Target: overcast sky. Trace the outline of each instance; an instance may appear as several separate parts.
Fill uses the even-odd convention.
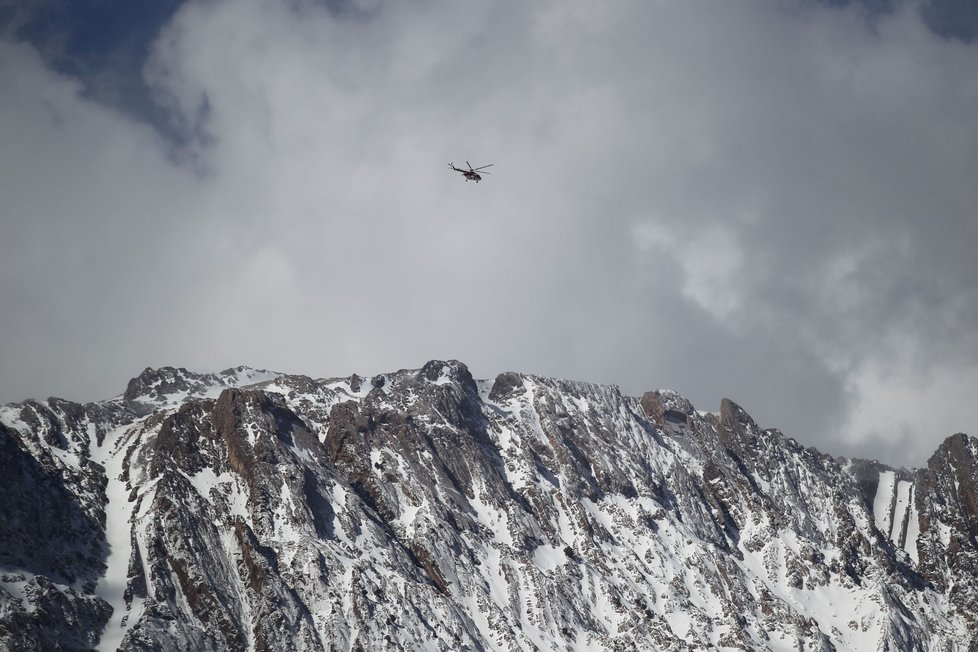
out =
[[[369,375],[456,357],[483,379],[511,370],[619,385],[629,395],[671,387],[708,411],[730,396],[759,422],[828,452],[919,466],[949,433],[978,431],[978,14],[969,1],[817,3],[811,0],[483,1],[174,0],[156,3],[0,0],[0,403],[54,395],[82,401],[116,396],[147,365],[214,371],[241,364],[313,376]],[[465,162],[496,165],[479,185],[446,168]]]

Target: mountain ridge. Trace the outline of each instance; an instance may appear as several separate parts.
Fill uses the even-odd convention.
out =
[[[978,439],[960,434],[945,439],[922,469],[895,469],[874,461],[833,458],[771,429],[762,429],[734,402],[724,398],[718,412],[698,412],[685,397],[665,389],[627,398],[616,387],[504,372],[492,380],[475,380],[462,362],[432,361],[420,368],[362,378],[318,379],[239,367],[215,374],[195,374],[179,368],[145,369],[119,397],[82,405],[55,398],[0,407],[0,451],[18,472],[0,486],[0,644],[26,649],[579,649],[831,649],[977,650],[974,615],[978,610]],[[32,506],[29,490],[41,488],[54,516]]]

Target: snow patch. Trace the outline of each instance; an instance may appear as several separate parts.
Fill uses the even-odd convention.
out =
[[[222,501],[218,513],[226,512],[232,518],[239,517],[248,522],[250,518],[247,506],[247,492],[240,477],[236,474],[228,472],[217,475],[211,467],[203,469],[193,476],[188,478],[192,485],[201,496],[213,504],[218,500]]]
[[[483,487],[479,484],[476,492],[474,486],[474,497],[468,501],[481,524],[485,526],[497,542],[507,546],[513,546],[513,540],[510,533],[508,516],[504,510],[497,509],[485,502],[482,498]]]
[[[127,618],[128,610],[125,599],[125,592],[128,585],[128,571],[132,548],[132,521],[134,504],[130,502],[126,486],[121,477],[123,470],[126,447],[129,439],[126,428],[119,428],[107,434],[100,447],[92,445],[92,458],[105,467],[107,482],[106,493],[108,501],[106,508],[106,538],[109,548],[106,573],[96,586],[96,593],[112,606],[112,615],[104,630],[98,645],[99,652],[112,652],[118,649],[126,633],[127,625],[135,620]],[[128,432],[136,432],[134,428]]]
[[[893,491],[895,476],[894,471],[885,471],[880,473],[876,494],[874,500],[874,521],[877,528],[886,535],[890,532],[891,518],[891,509],[893,498]]]
[[[565,564],[568,560],[563,548],[547,544],[538,546],[534,551],[533,556],[533,562],[535,566],[545,571],[551,571],[556,569]]]
[[[896,504],[894,510],[890,539],[898,546],[902,544],[903,531],[906,520],[910,496],[911,483],[907,481],[899,481],[897,485],[897,491]]]
[[[441,386],[452,383],[451,372],[451,367],[446,364],[442,366],[439,377],[431,382],[436,385]]]

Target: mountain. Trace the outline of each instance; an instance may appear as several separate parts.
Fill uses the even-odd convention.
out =
[[[510,373],[476,381],[460,362],[431,361],[419,370],[328,380],[239,368],[208,375],[173,368],[147,369],[117,398],[83,405],[55,398],[0,407],[0,648],[14,650],[785,650],[978,651],[978,440],[961,434],[947,438],[921,470],[894,469],[874,461],[833,459],[774,430],[760,428],[735,402],[723,400],[717,413],[696,411],[687,399],[667,390],[626,397],[617,388]]]

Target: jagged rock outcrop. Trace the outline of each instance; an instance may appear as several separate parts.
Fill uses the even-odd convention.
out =
[[[717,413],[699,412],[678,393],[660,390],[632,399],[609,387],[508,373],[480,382],[459,362],[432,361],[423,367],[368,378],[318,379],[238,368],[215,374],[194,374],[178,368],[147,369],[116,399],[83,405],[52,399],[0,407],[0,456],[8,470],[0,476],[0,647],[5,649],[240,650],[721,650],[978,650],[978,441],[963,434],[948,438],[922,470],[892,469],[876,462],[836,460],[756,423],[734,402],[724,399]]]

